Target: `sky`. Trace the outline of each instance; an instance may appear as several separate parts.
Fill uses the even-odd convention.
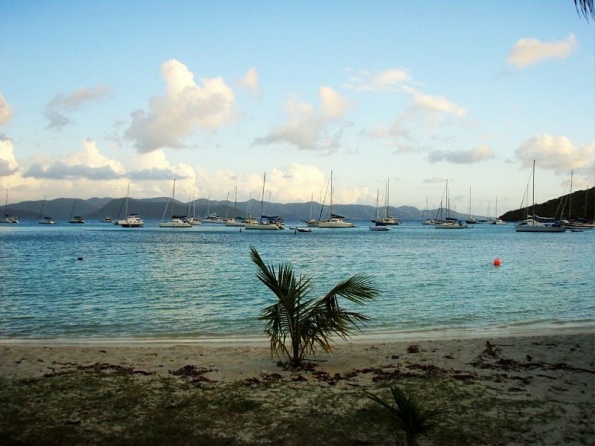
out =
[[[333,176],[333,201],[338,204],[375,204],[389,199],[390,206],[438,207],[448,184],[451,209],[492,216],[527,204],[525,194],[532,195],[532,164],[535,159],[535,202],[542,202],[570,192],[595,185],[595,25],[578,14],[572,0],[475,2],[467,1],[210,1],[63,0],[55,2],[0,0],[0,193],[11,202],[60,198],[123,197],[145,198],[170,196],[176,179],[175,197],[182,201],[197,198],[241,200],[261,199],[265,174],[265,200],[286,203],[329,200],[329,179]]]

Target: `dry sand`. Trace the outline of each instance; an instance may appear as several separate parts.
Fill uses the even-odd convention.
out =
[[[296,386],[333,387],[333,391],[344,392],[355,388],[374,392],[382,390],[378,383],[393,383],[405,376],[439,376],[455,383],[472,383],[476,394],[485,393],[503,401],[528,401],[527,409],[519,409],[519,416],[530,424],[530,429],[515,441],[503,435],[502,444],[595,444],[594,433],[595,333],[582,334],[491,338],[487,339],[428,340],[420,342],[399,342],[390,340],[337,342],[332,354],[318,354],[310,359],[310,370],[295,371],[285,370],[277,365],[277,358],[271,358],[267,342],[169,342],[101,343],[17,342],[3,341],[0,345],[0,378],[9,383],[16,383],[22,379],[47,377],[67,372],[75,372],[94,367],[98,369],[123,368],[144,377],[184,376],[198,378],[214,387],[237,383],[258,383],[272,379]],[[473,401],[460,401],[473,406]]]

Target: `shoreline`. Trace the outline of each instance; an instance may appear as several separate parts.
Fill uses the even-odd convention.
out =
[[[281,372],[278,362],[287,358],[271,356],[268,340],[264,338],[258,340],[238,339],[234,341],[217,339],[212,342],[204,340],[137,340],[133,342],[126,340],[107,341],[95,340],[42,341],[16,342],[5,341],[0,343],[0,376],[13,379],[39,377],[49,374],[63,373],[98,364],[111,364],[158,375],[166,375],[182,367],[188,366],[205,367],[209,370],[208,377],[218,382],[238,381],[247,377],[257,377],[264,373]],[[344,373],[350,370],[385,367],[388,359],[407,357],[418,362],[431,363],[441,368],[448,367],[463,370],[468,369],[473,357],[480,357],[488,342],[495,346],[506,346],[504,355],[518,361],[526,361],[526,357],[541,358],[544,352],[540,346],[568,345],[564,351],[551,351],[543,361],[561,363],[567,360],[566,353],[578,345],[583,346],[582,368],[595,367],[595,331],[590,330],[577,333],[559,333],[494,336],[487,334],[472,337],[428,339],[414,338],[361,337],[334,341],[332,353],[325,353],[317,349],[316,355],[308,355],[306,362],[317,364],[329,373]],[[406,353],[411,345],[419,346],[419,355],[410,356]]]
[[[533,326],[529,324],[521,324],[514,326],[491,328],[449,329],[404,330],[398,331],[379,331],[367,333],[358,333],[344,340],[340,339],[334,339],[335,344],[345,343],[343,342],[361,344],[380,342],[391,343],[425,341],[466,340],[494,338],[511,338],[568,335],[595,334],[595,322],[572,324],[562,322],[557,324]],[[259,335],[236,336],[230,335],[195,337],[90,337],[15,338],[0,338],[0,346],[11,345],[22,345],[39,346],[43,345],[60,346],[78,345],[99,346],[103,345],[118,346],[142,346],[197,345],[238,346],[243,345],[268,346],[268,337],[263,334]]]

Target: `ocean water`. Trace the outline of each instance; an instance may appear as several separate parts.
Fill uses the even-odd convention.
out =
[[[127,229],[103,223],[40,225],[34,222],[0,226],[0,340],[31,339],[68,340],[194,339],[265,338],[258,316],[261,309],[273,302],[274,296],[257,280],[248,250],[254,246],[267,263],[289,262],[297,271],[315,279],[311,297],[325,294],[334,284],[356,273],[369,273],[381,293],[378,299],[358,309],[372,319],[362,332],[368,336],[467,336],[521,332],[532,333],[595,328],[595,230],[579,233],[545,234],[515,233],[513,225],[477,225],[467,230],[440,230],[409,221],[386,232],[369,232],[367,221],[358,221],[356,229],[313,229],[312,234],[291,231],[249,231],[204,224],[188,230],[158,228],[158,222],[146,221],[145,228]],[[493,265],[495,258],[502,259],[500,268]]]

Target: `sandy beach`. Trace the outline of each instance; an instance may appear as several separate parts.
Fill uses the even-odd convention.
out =
[[[129,431],[131,420],[112,421],[112,428],[98,422],[108,409],[97,407],[90,413],[85,407],[85,394],[118,386],[113,377],[125,377],[127,385],[140,384],[148,393],[135,411],[154,404],[162,397],[178,399],[198,391],[216,398],[233,396],[236,401],[251,401],[246,412],[238,413],[231,409],[214,405],[208,430],[200,431],[200,416],[196,415],[194,430],[178,441],[170,436],[170,444],[202,444],[197,438],[213,445],[214,437],[225,444],[317,444],[321,434],[312,434],[315,419],[330,416],[328,423],[336,425],[351,419],[373,417],[363,427],[340,438],[335,433],[320,444],[394,444],[394,431],[381,418],[375,404],[364,393],[369,392],[388,398],[388,386],[397,385],[412,389],[430,404],[450,407],[449,423],[429,438],[422,438],[421,444],[594,444],[595,370],[595,334],[585,334],[412,341],[400,342],[391,340],[336,342],[334,353],[312,356],[303,370],[284,370],[271,355],[266,342],[137,342],[133,343],[1,342],[0,347],[0,380],[2,387],[0,426],[0,444],[42,444],[42,433],[60,426],[66,441],[53,444],[71,444],[68,439],[87,438],[89,444],[107,444],[117,438],[119,444],[140,444]],[[20,387],[42,385],[47,390],[28,403],[24,397],[15,402]],[[291,419],[291,413],[303,421],[279,432],[279,420]],[[99,380],[88,389],[79,381],[90,375]],[[65,405],[63,400],[70,394],[81,400]],[[310,441],[304,430],[310,416]],[[26,419],[30,422],[19,425],[14,417]],[[33,386],[26,395],[41,391]],[[46,391],[57,382],[55,393]],[[37,414],[43,406],[47,413]]]

